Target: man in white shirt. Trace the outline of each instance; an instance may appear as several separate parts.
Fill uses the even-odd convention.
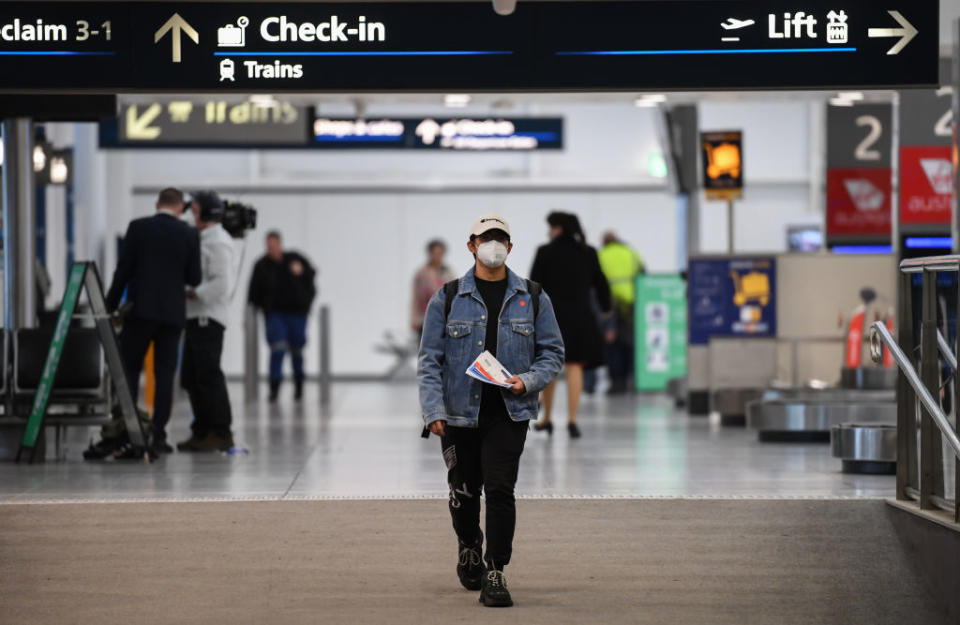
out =
[[[188,393],[194,416],[191,438],[176,445],[179,451],[227,451],[234,446],[231,430],[232,414],[224,376],[220,364],[225,326],[228,319],[231,283],[236,271],[233,241],[221,224],[226,205],[213,190],[194,193],[191,207],[200,236],[202,280],[198,286],[187,290],[186,327],[181,375],[181,384]]]

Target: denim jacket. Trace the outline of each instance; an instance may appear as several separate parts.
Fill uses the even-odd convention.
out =
[[[445,292],[442,288],[431,298],[426,311],[418,362],[419,394],[424,422],[428,425],[436,420],[445,420],[450,426],[478,428],[478,417],[483,383],[467,375],[466,370],[484,350],[488,311],[476,285],[473,267],[459,281],[458,293],[445,320]],[[536,319],[526,281],[507,269],[507,287],[499,317],[499,329],[496,358],[511,372],[522,380],[526,388],[525,394],[515,395],[507,388],[502,391],[507,411],[514,422],[536,419],[538,411],[538,393],[558,375],[564,363],[564,346],[551,301],[541,289],[538,315]]]

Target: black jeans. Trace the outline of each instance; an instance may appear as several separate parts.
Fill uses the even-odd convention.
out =
[[[524,446],[528,428],[528,421],[514,422],[506,415],[489,417],[481,416],[478,428],[447,427],[442,443],[443,456],[447,466],[450,491],[449,507],[457,537],[465,543],[472,543],[480,534],[480,493],[482,488],[486,498],[486,529],[487,547],[485,560],[490,568],[502,568],[510,562],[516,521],[516,511],[514,490],[518,474],[519,462]]]
[[[139,391],[139,382],[145,356],[152,340],[154,344],[154,368],[156,385],[153,421],[153,441],[158,444],[166,441],[166,426],[170,418],[174,380],[177,364],[177,354],[182,328],[148,320],[132,318],[125,320],[120,342],[120,349],[128,384],[136,403]]]
[[[230,435],[232,416],[224,375],[221,368],[221,358],[224,334],[224,327],[215,321],[209,319],[206,325],[200,325],[198,320],[192,319],[187,322],[185,335],[181,376],[181,385],[187,391],[194,416],[192,427],[193,435],[197,438],[203,438],[211,434],[224,438]]]

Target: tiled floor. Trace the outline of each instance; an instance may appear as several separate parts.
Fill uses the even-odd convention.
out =
[[[232,385],[237,441],[250,449],[250,454],[233,456],[174,454],[150,466],[134,463],[86,463],[80,454],[96,431],[77,428],[68,435],[66,461],[34,465],[0,464],[0,503],[84,500],[226,498],[445,497],[445,473],[437,439],[421,440],[416,388],[412,383],[336,383],[332,405],[325,412],[319,408],[316,386],[308,388],[306,400],[298,407],[287,397],[276,406],[261,404],[242,407],[240,385]],[[584,438],[572,441],[560,427],[552,439],[531,430],[521,465],[518,492],[519,496],[662,497],[892,497],[894,484],[892,476],[845,476],[825,444],[760,444],[754,433],[740,428],[721,428],[716,421],[675,411],[669,398],[642,395],[620,398],[585,397],[580,415]],[[175,408],[173,441],[188,435],[188,406],[181,401]],[[562,424],[566,413],[561,403],[557,422]]]

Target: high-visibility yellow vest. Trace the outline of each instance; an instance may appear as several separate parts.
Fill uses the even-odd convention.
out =
[[[641,256],[621,242],[613,242],[602,247],[598,254],[601,268],[610,286],[612,296],[617,303],[622,306],[633,306],[635,299],[635,279],[637,274],[641,272],[643,266]]]

